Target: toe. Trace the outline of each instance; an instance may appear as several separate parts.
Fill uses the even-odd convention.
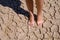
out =
[[[28,25],[30,26],[34,26],[34,22],[30,22],[29,20]]]
[[[43,21],[38,21],[37,24],[39,26],[41,26],[43,23]]]

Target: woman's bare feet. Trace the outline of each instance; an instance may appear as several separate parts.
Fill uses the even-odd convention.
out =
[[[28,9],[30,15],[28,16],[30,16],[29,21],[30,22],[28,22],[30,26],[34,26],[34,21],[33,10],[33,0],[26,0],[26,2]]]
[[[37,15],[37,24],[38,26],[42,25],[43,21],[43,19],[42,15]]]
[[[30,14],[29,22],[27,23],[31,26],[34,26],[34,16],[32,12],[29,12]]]
[[[43,20],[41,15],[39,14],[43,14],[40,12],[42,12],[43,0],[35,0],[36,2],[37,12],[38,10],[37,17],[37,24],[40,25],[43,23]],[[26,0],[26,2],[28,9],[30,12],[29,11],[30,15],[30,19],[29,22],[28,22],[30,26],[34,26],[34,20],[33,9],[33,0]]]
[[[42,24],[43,22],[42,11],[43,4],[43,0],[36,0],[36,3],[37,7],[36,5],[37,9],[37,24],[38,26]]]

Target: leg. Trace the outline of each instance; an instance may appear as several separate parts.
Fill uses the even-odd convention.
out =
[[[38,25],[42,24],[43,20],[42,16],[42,12],[43,0],[36,0],[37,8],[37,23]]]
[[[33,26],[34,25],[34,21],[33,10],[33,0],[26,0],[26,3],[30,14],[29,23],[28,21],[29,25]]]

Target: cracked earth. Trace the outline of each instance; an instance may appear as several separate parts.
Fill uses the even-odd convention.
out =
[[[28,10],[26,4],[26,0],[0,0],[0,40],[60,40],[60,0],[44,0],[43,11],[42,9],[43,14],[44,22],[42,26],[40,27],[37,26],[35,22],[35,26],[33,27],[29,27],[27,21],[28,23],[28,12],[25,10]],[[37,10],[36,9],[35,0],[33,0],[34,2],[34,12],[36,15]]]

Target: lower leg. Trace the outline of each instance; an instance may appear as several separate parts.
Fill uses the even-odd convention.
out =
[[[37,8],[37,23],[38,25],[42,24],[43,20],[42,15],[42,10],[43,4],[43,0],[36,0]]]
[[[34,25],[34,21],[33,10],[33,0],[26,0],[26,3],[30,14],[29,23],[30,25]]]

